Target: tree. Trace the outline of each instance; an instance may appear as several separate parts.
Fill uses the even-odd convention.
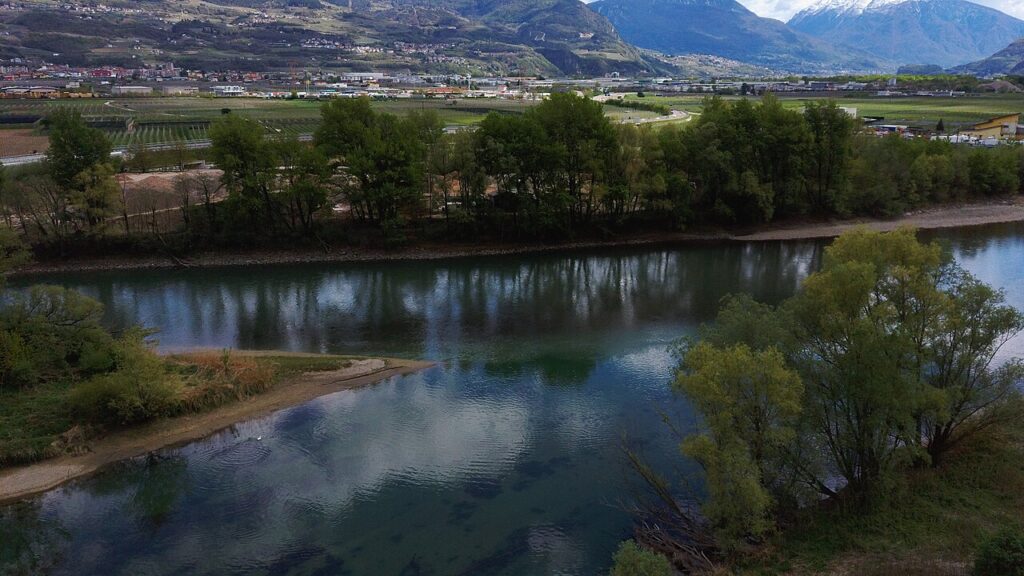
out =
[[[288,228],[294,233],[313,234],[316,214],[327,205],[328,199],[327,187],[331,172],[329,162],[320,150],[294,140],[283,140],[277,143],[279,150],[278,155],[283,166],[281,195],[286,217],[285,221]]]
[[[72,208],[78,218],[85,222],[90,233],[99,233],[104,229],[108,218],[117,214],[118,205],[121,200],[121,188],[114,178],[113,169],[107,164],[96,164],[79,173],[74,180],[75,187],[70,199]]]
[[[621,543],[613,559],[614,564],[610,572],[610,576],[671,576],[674,572],[669,561],[666,557],[647,550],[639,546],[632,540],[628,540]]]
[[[109,161],[111,149],[110,141],[102,131],[87,126],[79,112],[71,108],[63,108],[47,117],[46,122],[49,132],[49,147],[46,154],[46,159],[49,172],[58,185],[68,188],[76,187],[75,179],[81,173],[98,164],[104,164]]]
[[[0,288],[2,288],[5,278],[5,274],[14,268],[28,260],[28,252],[14,230],[9,228],[0,227]]]
[[[279,215],[272,193],[276,177],[277,160],[274,153],[275,149],[264,139],[264,128],[252,120],[228,113],[213,123],[209,131],[211,142],[210,155],[214,162],[223,172],[222,181],[229,194],[229,199],[242,228],[250,231],[253,224],[260,224],[271,230],[276,226]]]
[[[760,538],[772,528],[773,495],[788,490],[788,476],[784,474],[787,445],[793,442],[800,412],[803,387],[799,376],[787,366],[783,355],[773,347],[755,352],[743,343],[724,349],[701,342],[686,352],[675,385],[704,417],[703,432],[689,437],[683,442],[683,452],[698,461],[706,471],[709,497],[703,511],[714,526],[719,544],[727,549],[738,549],[747,538]]]
[[[132,143],[128,151],[128,157],[127,167],[134,172],[147,173],[152,167],[153,162],[152,155],[144,141],[137,138]]]
[[[850,142],[854,132],[853,119],[833,101],[810,103],[805,107],[804,116],[810,131],[811,138],[810,157],[810,182],[813,190],[812,203],[815,209],[820,212],[831,211],[834,207],[834,197],[839,193],[841,185],[845,180],[845,169],[849,154]]]
[[[799,293],[776,308],[757,303],[746,297],[727,299],[715,325],[701,329],[702,343],[686,351],[678,385],[702,415],[707,433],[687,440],[685,448],[707,469],[710,497],[708,515],[719,526],[740,526],[719,536],[725,543],[739,534],[755,534],[771,502],[797,506],[816,497],[804,493],[809,489],[827,498],[843,494],[857,502],[868,503],[884,480],[906,466],[937,463],[955,445],[1010,418],[1024,378],[1024,367],[1019,360],[996,361],[1001,347],[1024,328],[1024,315],[1005,304],[1004,297],[962,270],[939,245],[919,243],[912,230],[882,233],[859,230],[842,235],[826,251],[822,269],[806,278]],[[764,414],[767,405],[784,417],[775,420],[750,416]],[[758,387],[771,393],[751,394]]]

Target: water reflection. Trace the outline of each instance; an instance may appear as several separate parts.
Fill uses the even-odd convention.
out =
[[[87,293],[108,304],[108,321],[120,327],[140,322],[160,329],[164,347],[211,346],[391,354],[440,359],[468,358],[501,364],[531,356],[544,365],[545,351],[567,341],[577,343],[579,372],[605,354],[609,337],[653,323],[695,323],[711,319],[723,294],[732,291],[747,291],[770,302],[787,296],[815,265],[820,249],[815,243],[777,244],[710,247],[676,251],[614,251],[609,255],[540,256],[515,259],[462,260],[439,264],[397,263],[351,266],[312,266],[97,274],[65,277],[62,283]]]
[[[187,447],[115,466],[98,476],[47,494],[27,506],[0,510],[0,529],[16,535],[22,561],[41,549],[53,565],[37,571],[55,574],[595,574],[605,569],[617,542],[628,535],[629,519],[612,504],[624,493],[619,437],[627,430],[657,465],[677,464],[688,471],[658,413],[665,409],[687,422],[689,408],[667,391],[674,362],[666,348],[674,339],[713,317],[722,295],[743,290],[766,302],[788,297],[818,262],[822,248],[816,243],[769,244],[423,263],[284,267],[68,276],[63,281],[106,302],[108,322],[121,326],[140,322],[160,329],[164,347],[221,346],[399,355],[439,360],[439,367],[359,391],[338,393],[234,428]],[[1012,303],[1024,307],[1024,228],[945,236],[969,270],[1007,290]],[[0,573],[15,563],[1,542]]]

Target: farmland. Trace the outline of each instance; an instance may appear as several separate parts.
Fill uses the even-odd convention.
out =
[[[149,144],[200,141],[207,140],[209,125],[226,110],[258,121],[271,134],[293,137],[314,132],[319,122],[321,102],[298,100],[268,100],[252,98],[217,99],[190,97],[128,98],[105,101],[99,99],[79,100],[0,100],[0,136],[0,157],[22,154],[45,147],[43,131],[33,128],[33,122],[59,108],[74,107],[93,125],[104,130],[116,148],[125,148],[137,141]],[[932,125],[943,119],[949,129],[1003,114],[1024,111],[1024,95],[1001,95],[958,97],[901,97],[887,98],[860,95],[837,97],[839,105],[856,108],[859,115],[883,117],[886,122]],[[521,113],[534,102],[486,99],[406,99],[376,101],[372,104],[380,111],[400,114],[412,110],[434,110],[447,126],[464,126],[476,124],[489,112]],[[704,96],[695,94],[675,96],[646,96],[644,102],[665,105],[673,109],[699,114],[703,106]],[[615,121],[658,120],[658,113],[609,105],[606,114]],[[786,108],[797,109],[820,97],[781,96]]]
[[[106,101],[98,100],[0,100],[0,120],[10,127],[18,127],[18,133],[23,135],[32,122],[60,108],[75,108],[93,125],[106,131],[115,147],[127,147],[137,140],[149,144],[207,140],[209,124],[226,111],[253,119],[265,127],[268,133],[291,137],[314,132],[319,122],[321,102],[314,101],[268,100],[247,98],[219,99],[185,97],[181,98],[131,98]],[[478,123],[488,112],[520,113],[532,104],[531,102],[498,100],[442,100],[424,99],[378,101],[373,104],[381,112],[402,113],[412,110],[435,110],[445,125],[462,126]],[[0,156],[15,154],[3,148]],[[14,134],[8,129],[0,133]]]
[[[883,117],[887,123],[934,124],[941,119],[949,126],[974,123],[989,118],[1005,114],[1024,112],[1024,95],[990,95],[954,97],[882,97],[861,95],[847,96],[839,94],[835,99],[840,106],[857,108],[859,116]],[[703,106],[704,95],[695,94],[676,96],[647,96],[643,101],[667,105],[675,109],[699,113]],[[805,106],[809,101],[820,100],[822,96],[806,97],[780,95],[784,107],[795,109]],[[627,99],[640,100],[635,95]],[[740,97],[726,97],[733,100]]]

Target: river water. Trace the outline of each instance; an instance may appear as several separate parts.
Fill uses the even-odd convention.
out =
[[[107,321],[115,327],[139,323],[159,330],[160,345],[167,349],[201,346],[345,353],[431,359],[438,367],[361,390],[337,393],[236,427],[205,440],[125,463],[0,512],[0,533],[12,536],[0,551],[33,549],[44,562],[31,570],[51,574],[128,575],[205,574],[425,574],[598,574],[607,569],[618,542],[629,536],[627,473],[620,448],[624,438],[662,469],[689,476],[697,471],[678,455],[677,440],[661,419],[666,414],[683,427],[692,425],[692,413],[669,389],[674,362],[669,350],[673,341],[713,318],[720,298],[741,290],[770,303],[789,296],[820,260],[822,242],[774,243],[592,252],[445,261],[86,274],[45,278],[93,295],[107,306]],[[1009,301],[1024,309],[1024,224],[932,234],[950,243],[961,263],[986,281],[1006,290]],[[1024,355],[1024,338],[1009,344],[1004,354]]]

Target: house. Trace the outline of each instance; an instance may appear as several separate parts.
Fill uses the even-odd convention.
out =
[[[1018,139],[1018,128],[1020,124],[1020,114],[1010,114],[1002,116],[996,117],[974,125],[972,128],[963,131],[963,133],[976,138],[983,139],[993,138],[1000,139]]]

